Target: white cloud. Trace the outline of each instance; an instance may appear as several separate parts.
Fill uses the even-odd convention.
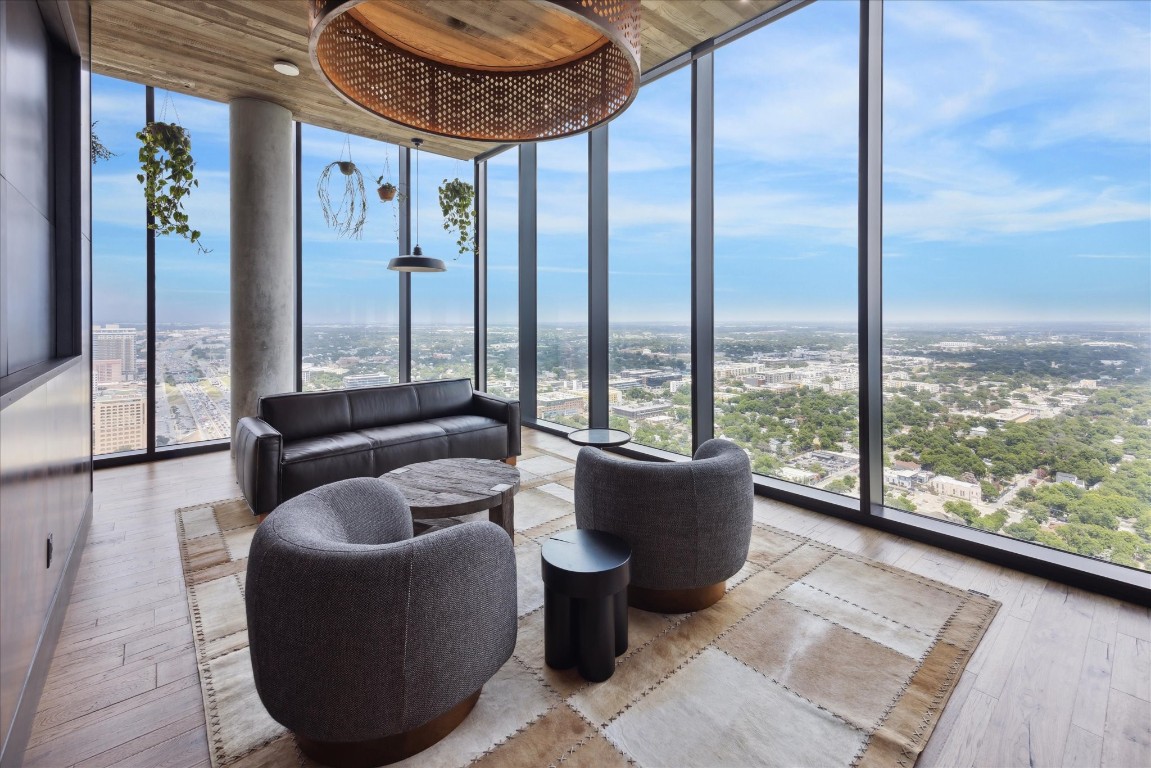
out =
[[[1113,223],[1147,220],[1151,215],[1147,205],[1123,190],[1105,189],[1098,192],[1059,187],[1045,188],[1020,184],[1006,189],[977,191],[938,189],[915,199],[884,203],[884,233],[888,236],[900,236],[919,241],[976,241],[995,236],[1062,231]]]

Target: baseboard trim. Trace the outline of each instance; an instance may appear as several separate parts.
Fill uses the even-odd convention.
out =
[[[84,513],[62,574],[53,597],[37,643],[37,647],[19,696],[9,732],[0,749],[0,768],[19,768],[22,764],[41,695],[43,691],[60,634],[90,528],[93,512],[93,493],[89,491]]]

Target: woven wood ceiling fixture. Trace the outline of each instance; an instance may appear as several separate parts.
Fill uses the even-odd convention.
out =
[[[309,0],[311,28],[308,48],[316,72],[345,100],[379,117],[430,134],[485,142],[518,142],[556,138],[586,131],[613,118],[628,106],[638,93],[640,69],[640,0]]]

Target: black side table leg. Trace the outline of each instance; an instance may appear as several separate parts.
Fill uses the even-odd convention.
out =
[[[628,650],[628,612],[627,589],[625,588],[613,596],[614,610],[615,655],[620,656]]]
[[[576,629],[577,663],[581,676],[592,682],[604,681],[611,677],[615,669],[615,656],[616,638],[614,626],[615,622],[615,603],[612,595],[603,598],[585,599],[574,599],[574,613]]]
[[[545,661],[548,666],[555,669],[568,669],[576,665],[574,642],[573,611],[572,599],[545,586]]]

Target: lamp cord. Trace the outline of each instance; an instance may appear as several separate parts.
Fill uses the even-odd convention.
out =
[[[419,188],[418,184],[419,180],[419,144],[417,143],[415,147],[416,159],[416,186],[415,204],[416,224],[416,243],[418,246],[419,240],[419,197],[418,199]]]

